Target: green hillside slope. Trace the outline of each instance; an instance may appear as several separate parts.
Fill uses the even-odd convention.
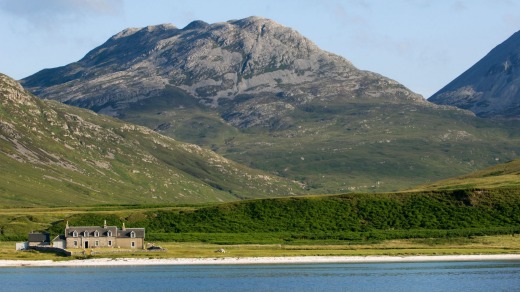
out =
[[[306,183],[314,193],[373,192],[394,191],[467,173],[516,158],[520,150],[519,135],[514,121],[498,121],[481,119],[473,116],[469,113],[448,108],[431,107],[427,104],[415,103],[388,102],[381,99],[353,100],[339,96],[326,100],[314,100],[288,113],[283,121],[273,124],[271,128],[259,127],[239,129],[230,126],[214,111],[202,107],[165,105],[166,99],[156,99],[150,103],[132,107],[124,111],[123,119],[155,129],[160,133],[209,148],[226,157],[246,165]]]
[[[514,160],[506,163],[491,167],[462,176],[454,178],[443,180],[423,186],[417,187],[417,189],[481,189],[504,188],[509,188],[516,189],[520,188],[520,160]]]
[[[156,133],[146,128],[125,123],[90,111],[68,106],[54,101],[43,101],[31,95],[12,79],[0,73],[0,206],[117,204],[142,203],[188,203],[229,201],[238,199],[297,194],[303,191],[299,184],[247,168],[192,144],[182,143]]]

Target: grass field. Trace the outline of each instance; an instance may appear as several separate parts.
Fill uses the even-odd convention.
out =
[[[88,258],[195,258],[222,257],[267,257],[274,256],[278,257],[289,256],[359,256],[382,255],[398,256],[413,255],[448,255],[471,254],[520,254],[520,236],[502,235],[500,236],[486,236],[470,238],[432,239],[420,239],[392,240],[369,244],[358,244],[326,245],[320,244],[298,245],[274,245],[270,244],[260,245],[256,244],[224,245],[188,242],[184,243],[164,242],[155,242],[155,244],[167,249],[163,252],[135,251],[127,251],[112,253],[88,255]],[[0,242],[0,260],[53,260],[57,261],[82,258],[82,256],[72,257],[57,256],[51,253],[44,253],[33,251],[15,251],[15,242]],[[220,248],[225,249],[226,253],[215,252]],[[99,251],[109,252],[109,249],[99,249]]]

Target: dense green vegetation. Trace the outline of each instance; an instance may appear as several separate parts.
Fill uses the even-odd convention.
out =
[[[121,225],[121,221],[125,221],[127,226],[146,227],[148,240],[173,241],[200,241],[226,244],[233,243],[304,243],[309,241],[342,242],[364,242],[391,239],[414,238],[439,238],[520,233],[520,192],[515,189],[495,189],[493,190],[475,190],[435,191],[419,193],[352,194],[318,197],[300,197],[244,201],[197,208],[157,209],[139,210],[135,212],[130,210],[120,213],[91,212],[69,216],[65,219],[72,225],[99,225],[106,219],[110,224]],[[64,221],[57,221],[49,229],[54,235],[63,232]]]

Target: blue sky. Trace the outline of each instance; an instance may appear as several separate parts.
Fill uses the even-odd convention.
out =
[[[520,29],[520,1],[514,0],[284,0],[224,0],[218,1],[182,0],[0,0],[0,31],[2,38],[0,49],[0,72],[21,79],[42,69],[62,66],[80,59],[89,51],[123,29],[171,22],[180,29],[193,20],[202,20],[211,23],[243,18],[253,15],[270,18],[283,25],[292,27],[324,49],[344,57],[360,69],[373,71],[396,80],[416,92],[428,97],[474,64],[494,47]]]

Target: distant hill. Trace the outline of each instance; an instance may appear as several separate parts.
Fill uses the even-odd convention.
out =
[[[115,35],[77,62],[58,68],[43,70],[22,80],[23,85],[40,97],[87,108],[144,126],[179,140],[197,144],[248,166],[305,183],[315,193],[338,193],[362,191],[376,192],[397,190],[466,173],[518,157],[520,146],[517,127],[506,122],[492,122],[475,117],[471,112],[430,103],[397,82],[373,72],[359,70],[346,59],[322,50],[308,39],[292,29],[260,16],[212,24],[196,21],[181,29],[169,24],[127,29]]]
[[[450,105],[469,110],[482,117],[495,117],[520,118],[520,32],[517,32],[501,44],[490,51],[487,55],[466,71],[428,99],[435,104]]]
[[[156,203],[194,203],[228,201],[251,198],[292,195],[304,192],[299,184],[239,165],[199,146],[175,141],[146,128],[125,123],[90,111],[69,106],[53,101],[42,101],[26,91],[15,81],[0,73],[0,206],[69,205]]]

